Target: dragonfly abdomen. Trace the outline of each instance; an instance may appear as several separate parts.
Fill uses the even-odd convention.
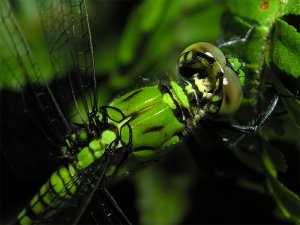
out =
[[[77,204],[73,201],[78,191],[78,186],[81,185],[81,174],[98,159],[102,156],[107,145],[113,141],[116,137],[114,133],[109,130],[102,131],[101,139],[95,138],[90,141],[87,146],[80,148],[80,150],[76,156],[74,162],[60,168],[52,174],[47,182],[41,187],[39,191],[31,200],[29,204],[18,216],[18,223],[24,225],[29,225],[35,223],[42,223],[56,213],[73,204]],[[79,138],[83,138],[84,135],[79,135]],[[85,130],[79,131],[85,133]],[[74,143],[77,143],[75,139]]]
[[[31,200],[28,206],[21,211],[18,216],[18,223],[24,225],[28,225],[33,223],[38,223],[38,221],[49,217],[59,210],[59,209],[64,207],[63,202],[67,203],[73,197],[76,192],[77,186],[80,180],[74,179],[78,173],[77,169],[72,165],[68,165],[70,166],[60,168],[51,175],[49,180],[41,187],[39,191]]]

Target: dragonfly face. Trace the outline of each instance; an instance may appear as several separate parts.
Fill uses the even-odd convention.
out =
[[[240,105],[242,97],[242,87],[238,75],[232,68],[228,66],[227,59],[219,48],[211,44],[203,42],[199,42],[191,45],[184,50],[179,60],[179,67],[178,69],[180,74],[183,78],[191,80],[196,86],[200,92],[213,96],[210,113],[217,113],[221,116],[228,116],[233,114],[236,112]],[[209,100],[210,96],[208,96]]]

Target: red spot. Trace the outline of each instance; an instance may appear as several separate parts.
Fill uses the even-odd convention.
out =
[[[263,1],[260,6],[260,8],[264,10],[267,9],[268,9],[269,5],[269,1],[265,0],[267,1]]]

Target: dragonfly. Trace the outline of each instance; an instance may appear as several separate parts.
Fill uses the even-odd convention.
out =
[[[178,61],[178,71],[180,79],[136,89],[128,92],[104,106],[98,106],[97,83],[93,47],[85,0],[75,0],[71,1],[39,1],[40,14],[52,65],[57,77],[62,73],[67,73],[68,86],[65,92],[72,93],[70,100],[75,108],[75,113],[80,122],[71,121],[76,115],[67,113],[67,108],[61,105],[55,93],[64,91],[58,85],[53,88],[47,82],[42,70],[35,62],[29,47],[17,23],[12,10],[7,1],[1,2],[1,27],[11,37],[8,41],[9,53],[15,57],[16,62],[22,73],[21,79],[16,73],[5,57],[3,61],[6,71],[22,86],[22,78],[27,86],[22,88],[26,112],[45,135],[50,143],[55,146],[56,169],[33,197],[28,204],[18,215],[14,223],[25,225],[34,224],[77,224],[87,208],[93,204],[92,216],[96,223],[130,224],[129,220],[115,201],[106,188],[110,183],[127,176],[133,172],[161,158],[186,139],[193,129],[203,120],[221,120],[232,116],[239,108],[243,95],[242,87],[244,76],[242,65],[237,58],[225,56],[219,48],[209,43],[201,42],[190,45],[181,54]],[[230,128],[247,133],[254,133],[271,113],[277,104],[278,98],[274,98],[265,113],[261,115],[253,126],[249,127],[235,125]],[[100,222],[96,212],[102,212],[104,221]],[[37,113],[43,116],[36,116]]]

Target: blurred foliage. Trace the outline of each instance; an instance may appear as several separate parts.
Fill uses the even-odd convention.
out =
[[[248,90],[250,94],[248,97],[253,106],[259,108],[260,103],[266,101],[267,97],[267,85],[270,84],[276,89],[271,95],[277,93],[281,96],[282,110],[286,111],[291,120],[287,118],[282,119],[284,127],[282,127],[274,121],[272,125],[270,125],[277,134],[270,137],[271,130],[262,129],[260,133],[260,138],[257,142],[258,153],[254,160],[256,165],[255,168],[261,168],[256,171],[265,175],[267,186],[267,191],[274,198],[281,213],[284,218],[297,224],[300,222],[300,204],[299,197],[283,185],[278,179],[278,173],[287,171],[288,167],[284,154],[288,151],[278,144],[279,139],[287,144],[293,143],[299,161],[299,120],[300,112],[299,101],[296,97],[299,86],[299,66],[300,51],[299,50],[300,6],[298,1],[228,1],[229,10],[227,15],[230,22],[224,24],[224,26],[234,27],[234,29],[226,29],[226,33],[227,37],[234,35],[236,30],[247,30],[256,25],[255,30],[243,47],[234,48],[229,50],[230,53],[236,54],[243,58],[250,72]],[[293,139],[287,138],[287,136],[293,136]],[[248,163],[253,164],[244,157]],[[281,78],[286,86],[281,83]],[[286,138],[280,137],[284,134]],[[299,184],[299,173],[297,179]],[[299,165],[295,167],[299,169]]]
[[[294,97],[299,88],[300,54],[299,32],[300,4],[298,0],[275,0],[271,1],[265,0],[218,1],[204,0],[145,0],[140,2],[126,1],[88,1],[88,9],[94,48],[97,77],[105,82],[99,82],[100,103],[105,104],[118,95],[126,90],[155,83],[162,80],[177,79],[176,66],[179,54],[187,45],[201,41],[220,43],[241,38],[254,26],[256,26],[246,42],[221,49],[227,54],[240,57],[244,61],[247,74],[243,106],[236,116],[236,122],[248,123],[267,107],[270,99],[276,92],[282,97],[279,109],[287,113],[282,116],[273,116],[257,136],[249,137],[230,153],[242,164],[234,168],[234,178],[230,181],[243,188],[272,197],[277,206],[276,216],[286,222],[300,223],[299,181],[299,170],[289,175],[290,168],[299,169],[300,142],[299,144],[300,112],[299,100]],[[139,172],[133,181],[137,191],[137,203],[141,224],[180,224],[191,209],[189,205],[194,201],[189,192],[193,189],[194,181],[206,182],[190,159],[179,155],[175,164],[182,164],[183,173],[166,171],[160,166],[155,166]],[[34,1],[19,1],[14,4],[18,21],[47,82],[54,79],[40,25]],[[16,87],[16,81],[23,83],[22,70],[16,65],[11,65],[15,79],[8,76],[0,76],[0,88]],[[200,133],[198,141],[204,151],[209,148],[204,144],[208,139],[202,137]],[[15,56],[5,56],[6,52],[0,52],[8,62]],[[210,204],[214,206],[217,202],[199,202],[195,204]],[[220,212],[212,210],[211,214],[216,217]],[[202,189],[192,194],[201,195]],[[269,83],[277,90],[269,89]],[[247,175],[241,172],[248,168]],[[10,38],[5,33],[2,38]],[[200,216],[196,223],[202,222]],[[290,161],[285,159],[288,154]],[[261,179],[251,179],[257,176]],[[214,137],[209,141],[214,141]]]
[[[224,6],[223,1],[186,1],[176,0],[172,1],[157,0],[153,1],[146,1],[141,4],[137,4],[128,15],[129,15],[124,26],[120,31],[119,37],[110,39],[112,40],[104,45],[99,44],[99,49],[97,44],[96,51],[97,71],[103,74],[107,73],[110,74],[109,79],[113,88],[125,88],[132,84],[139,76],[153,80],[163,77],[168,73],[173,77],[176,72],[176,67],[178,52],[182,51],[182,47],[200,40],[214,42],[218,37],[220,33],[219,22]],[[111,4],[105,1],[101,4]],[[195,30],[195,27],[199,27],[199,31]],[[208,27],[207,21],[211,21]],[[106,36],[111,34],[105,32]],[[200,14],[198,10],[202,10]]]

